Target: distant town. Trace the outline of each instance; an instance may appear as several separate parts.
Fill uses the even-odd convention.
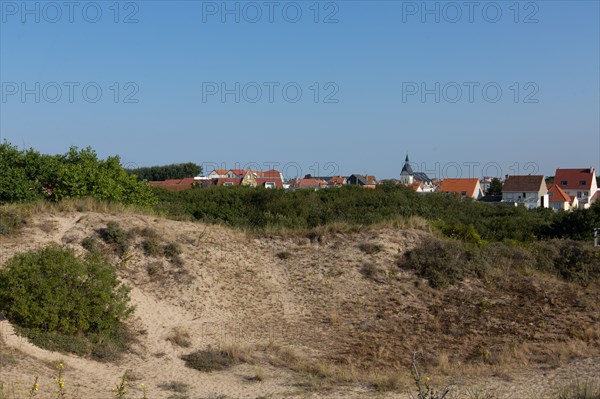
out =
[[[491,177],[430,179],[426,173],[413,171],[408,154],[398,179],[379,180],[373,175],[354,174],[347,176],[315,176],[307,175],[303,178],[294,178],[286,180],[281,172],[275,169],[260,171],[250,169],[215,169],[206,174],[198,176],[160,181],[150,181],[150,185],[169,190],[184,190],[196,187],[203,188],[225,186],[239,186],[262,187],[269,189],[297,190],[306,189],[319,190],[347,186],[358,186],[368,189],[373,189],[382,184],[401,185],[410,188],[418,194],[443,193],[473,200],[533,208],[540,207],[566,211],[589,208],[600,196],[595,167],[570,169],[557,167],[554,177],[546,178],[542,175],[507,175],[503,178]]]

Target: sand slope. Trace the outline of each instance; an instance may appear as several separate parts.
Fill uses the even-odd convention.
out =
[[[439,292],[430,288],[421,279],[395,265],[396,258],[428,236],[425,231],[389,229],[349,234],[332,233],[313,237],[258,237],[218,226],[168,220],[145,215],[81,213],[41,214],[17,236],[0,238],[0,259],[2,263],[18,252],[56,243],[68,245],[83,253],[80,240],[93,235],[109,221],[117,221],[126,229],[151,227],[164,242],[178,242],[183,250],[183,266],[172,265],[165,258],[144,256],[138,236],[125,261],[115,258],[121,278],[132,288],[131,298],[136,310],[129,324],[137,339],[130,352],[116,363],[105,363],[43,350],[16,336],[8,320],[0,321],[1,349],[11,357],[0,369],[0,381],[13,390],[24,393],[38,375],[41,392],[53,392],[54,363],[61,361],[65,364],[66,382],[70,392],[81,398],[107,398],[126,369],[131,375],[130,397],[141,397],[140,383],[146,384],[151,398],[195,398],[321,397],[325,398],[410,397],[402,392],[379,393],[364,383],[334,384],[321,389],[305,382],[307,377],[284,366],[259,361],[255,364],[240,364],[227,371],[203,373],[187,368],[179,356],[208,347],[235,346],[251,351],[267,345],[289,348],[310,363],[335,364],[358,370],[395,370],[404,375],[413,350],[424,351],[427,364],[436,365],[439,384],[455,384],[454,395],[482,386],[502,397],[522,397],[527,394],[544,395],[574,376],[597,378],[599,344],[597,286],[586,290],[540,275],[508,277],[491,288],[481,281],[469,281]],[[499,361],[486,367],[478,366],[478,353],[503,354],[509,347],[527,354],[520,364]],[[185,349],[166,340],[176,327],[191,333],[192,346]],[[544,331],[539,328],[540,315],[548,311],[542,297],[559,303],[563,311],[544,317]],[[188,384],[186,393],[171,392],[159,386],[172,381]],[[476,306],[483,298],[499,305],[487,314]],[[380,251],[369,255],[358,247],[364,242],[380,246]],[[585,336],[566,335],[572,329],[587,331]],[[519,298],[519,288],[534,292]],[[258,372],[265,375],[261,382],[252,379]],[[583,301],[589,306],[584,309],[573,305]],[[365,265],[374,273],[365,278]],[[515,315],[514,306],[518,303],[522,310]],[[155,274],[147,273],[151,264]]]

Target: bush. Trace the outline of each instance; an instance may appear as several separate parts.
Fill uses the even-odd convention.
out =
[[[100,234],[104,241],[112,247],[115,253],[121,256],[127,251],[129,247],[130,235],[124,230],[120,226],[117,222],[112,221],[107,223],[106,229],[101,230]]]
[[[96,238],[94,237],[87,237],[82,240],[81,244],[83,248],[87,250],[89,252],[99,252],[100,250],[100,244]]]
[[[157,240],[153,238],[145,239],[142,243],[142,247],[144,251],[144,253],[148,256],[157,256],[161,254],[162,250],[161,246],[160,245]]]
[[[182,360],[184,360],[187,367],[204,372],[219,371],[227,369],[236,364],[239,361],[233,357],[230,353],[224,351],[212,349],[207,350],[199,350],[190,354],[182,356]]]
[[[177,243],[170,243],[164,246],[164,256],[172,260],[176,259],[182,252],[182,251],[180,247]]]
[[[98,159],[97,154],[89,147],[82,150],[72,147],[65,155],[44,155],[32,149],[20,150],[6,142],[0,144],[0,198],[0,203],[21,202],[44,198],[59,201],[66,198],[77,198],[92,197],[96,199],[143,206],[150,206],[156,204],[156,198],[148,185],[140,181],[134,175],[129,175],[121,165],[119,157],[109,157],[105,160]]]
[[[433,238],[426,241],[416,248],[405,253],[403,258],[399,259],[398,264],[403,267],[414,270],[419,276],[427,279],[432,287],[437,288],[442,288],[448,285],[452,285],[468,276],[483,277],[488,267],[488,263],[480,248],[474,245],[454,240],[445,240]]]
[[[16,209],[6,208],[0,208],[0,235],[8,235],[19,229],[22,226],[26,224],[27,220],[26,216],[23,213]]]
[[[73,250],[56,246],[51,246],[46,248],[17,255],[8,261],[5,268],[0,271],[0,309],[11,322],[23,328],[30,329],[34,332],[47,332],[72,336],[94,334],[114,335],[121,326],[121,322],[134,310],[128,304],[130,291],[118,281],[115,270],[104,257],[96,253],[90,253],[84,258],[78,258]]]

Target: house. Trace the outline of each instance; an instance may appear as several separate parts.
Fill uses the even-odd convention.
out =
[[[455,194],[462,198],[469,197],[478,200],[483,197],[483,193],[481,185],[479,179],[475,178],[448,178],[443,180],[439,189],[439,192]]]
[[[345,177],[339,176],[334,176],[330,178],[328,182],[327,182],[329,187],[340,187],[346,184],[347,184],[347,180]]]
[[[223,177],[225,178],[219,178],[210,180],[210,182],[206,185],[202,187],[215,186],[237,186],[241,185],[243,179],[239,178],[229,178]]]
[[[548,192],[550,208],[557,211],[559,210],[568,211],[577,207],[578,205],[578,201],[577,197],[573,196],[569,196],[559,185],[555,184],[548,184]]]
[[[566,194],[573,197],[577,197],[579,206],[581,208],[589,208],[594,201],[594,197],[598,189],[597,185],[595,169],[592,167],[585,169],[557,169],[555,174],[554,181]]]
[[[225,176],[227,178],[243,178],[246,172],[246,170],[242,169],[232,169],[228,170]]]
[[[502,189],[502,202],[524,206],[528,208],[544,207],[549,208],[548,191],[544,176],[538,175],[532,175],[520,176],[515,175],[507,177]]]
[[[403,167],[400,174],[400,179],[401,183],[408,187],[412,187],[416,192],[435,192],[435,186],[432,180],[428,177],[426,173],[420,172],[414,172],[410,163],[409,158],[407,153]],[[415,182],[421,183],[415,186]]]
[[[338,176],[312,176],[308,177],[311,178],[324,181],[327,183],[327,187],[340,187],[347,184],[347,179],[346,177]]]
[[[346,185],[354,185],[363,187],[368,188],[375,188],[378,183],[374,176],[354,174],[346,179]]]
[[[168,190],[175,191],[179,191],[189,189],[193,187],[197,182],[195,178],[191,177],[192,178],[176,179],[171,179],[163,181],[152,181],[147,184],[155,187],[159,187]]]

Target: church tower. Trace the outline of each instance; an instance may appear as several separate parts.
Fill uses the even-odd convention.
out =
[[[407,153],[405,160],[405,162],[400,175],[400,180],[402,184],[408,185],[412,185],[414,182],[414,173],[410,164],[409,158]]]

